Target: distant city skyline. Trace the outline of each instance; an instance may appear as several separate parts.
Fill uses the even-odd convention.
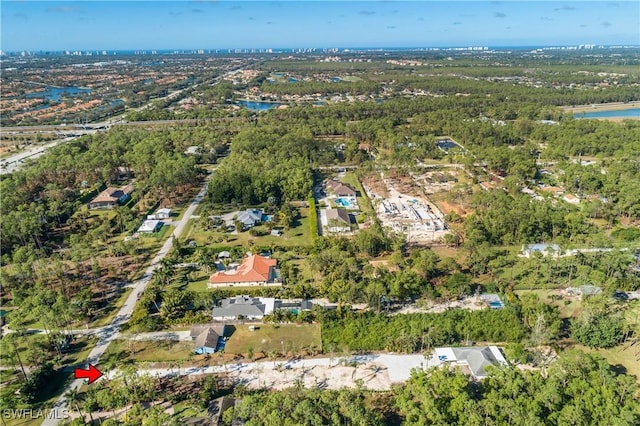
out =
[[[0,2],[2,26],[0,48],[4,51],[124,50],[199,49],[239,49],[346,47],[510,46],[555,46],[584,44],[609,45],[640,45],[640,1],[508,1],[378,1],[279,1],[83,1],[69,2],[47,1],[4,1]]]

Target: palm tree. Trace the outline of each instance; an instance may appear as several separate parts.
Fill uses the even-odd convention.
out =
[[[72,387],[65,395],[66,398],[70,406],[72,406],[79,413],[82,418],[84,423],[84,416],[78,404],[80,397],[79,393],[76,388]]]

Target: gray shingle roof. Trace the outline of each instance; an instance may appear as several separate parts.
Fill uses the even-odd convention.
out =
[[[350,224],[351,223],[350,218],[348,213],[345,209],[339,208],[331,209],[331,208],[326,210],[326,213],[327,221],[333,220],[337,220],[346,224]]]
[[[242,296],[230,299],[223,299],[220,307],[213,308],[213,317],[237,317],[241,315],[246,317],[253,316],[264,316],[266,305],[258,298],[254,298]]]
[[[493,353],[489,347],[459,348],[453,347],[453,351],[458,361],[466,361],[473,375],[478,378],[486,376],[487,374],[485,367],[498,364],[501,360],[496,359]]]
[[[212,328],[208,328],[203,331],[196,337],[195,342],[195,348],[205,347],[212,348],[216,348],[218,340],[220,336]]]

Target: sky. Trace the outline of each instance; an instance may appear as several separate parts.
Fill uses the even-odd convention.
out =
[[[17,51],[195,49],[253,48],[399,47],[498,46],[556,46],[581,44],[640,45],[640,1],[419,1],[196,1],[186,0],[164,1],[79,1],[71,2],[23,0],[19,1],[1,0],[0,5],[0,49],[6,52]]]

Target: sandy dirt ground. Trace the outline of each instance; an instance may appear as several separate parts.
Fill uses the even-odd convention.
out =
[[[222,366],[192,367],[177,369],[157,369],[139,370],[138,374],[148,374],[154,376],[162,376],[183,375],[194,376],[206,374],[227,374],[237,384],[243,384],[252,389],[281,389],[288,388],[300,383],[307,387],[314,387],[331,389],[352,388],[361,383],[364,388],[375,390],[389,390],[393,384],[405,382],[410,377],[412,369],[425,369],[442,364],[435,357],[418,354],[405,355],[399,354],[369,354],[353,356],[303,359],[284,361],[265,361],[245,363],[228,363]],[[116,377],[119,373],[116,369],[108,374],[109,378]]]
[[[383,226],[387,226],[394,230],[406,234],[408,243],[429,243],[440,241],[449,231],[444,221],[444,215],[436,205],[426,198],[415,194],[409,194],[400,191],[397,187],[398,181],[381,175],[381,181],[385,186],[386,196],[375,192],[370,187],[365,187],[376,211],[377,215]]]
[[[487,304],[479,297],[474,296],[472,297],[467,297],[460,300],[436,304],[435,303],[429,306],[425,306],[409,305],[393,313],[393,315],[399,314],[422,313],[438,313],[446,311],[450,309],[459,309],[478,310],[487,309]]]

